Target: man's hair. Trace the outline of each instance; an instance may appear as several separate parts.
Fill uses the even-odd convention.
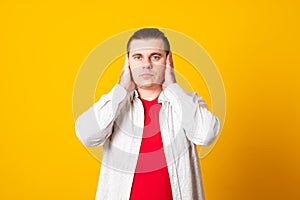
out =
[[[144,28],[135,32],[130,38],[127,44],[127,52],[129,52],[130,45],[132,41],[132,40],[139,39],[162,39],[164,43],[164,50],[168,52],[167,53],[170,51],[170,44],[167,38],[164,34],[164,33],[159,30],[160,29],[154,28]]]

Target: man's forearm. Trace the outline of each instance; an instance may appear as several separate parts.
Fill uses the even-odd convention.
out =
[[[107,139],[112,133],[113,125],[114,121],[119,114],[121,107],[125,105],[129,94],[123,87],[118,84],[116,84],[112,90],[107,94],[103,95],[95,104],[82,114],[78,117],[75,124],[76,134],[82,143],[86,146],[100,146],[104,144]]]
[[[190,141],[196,144],[201,146],[210,145],[218,135],[220,126],[218,118],[211,113],[207,108],[206,104],[202,98],[195,93],[191,94],[187,94],[176,82],[167,87],[165,91],[166,96],[169,98],[172,105],[176,111],[180,118],[181,125],[185,131],[187,136]]]

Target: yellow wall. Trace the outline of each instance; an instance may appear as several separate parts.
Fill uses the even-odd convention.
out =
[[[93,199],[95,194],[100,164],[81,144],[75,136],[72,108],[72,95],[75,78],[80,66],[91,51],[104,40],[123,31],[141,27],[154,26],[172,29],[190,36],[205,48],[218,67],[225,85],[227,100],[226,118],[221,136],[212,152],[201,161],[205,191],[208,200],[300,199],[299,118],[300,110],[299,99],[300,52],[299,25],[299,3],[295,1],[201,1],[192,0],[180,1],[125,1],[118,3],[111,1],[84,1],[80,3],[73,1],[66,2],[56,1],[9,1],[0,3],[1,37],[1,76],[0,80],[1,98],[1,131],[0,150],[1,154],[0,189],[0,199]],[[178,64],[185,62],[178,60]]]

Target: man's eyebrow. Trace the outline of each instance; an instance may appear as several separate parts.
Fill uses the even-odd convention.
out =
[[[150,56],[157,55],[162,56],[162,53],[158,52],[154,52],[150,54]],[[130,56],[134,57],[132,56],[138,56],[136,55],[142,56],[142,53],[140,53],[136,52],[138,53],[134,53]]]
[[[132,56],[138,56],[136,55],[142,56],[142,54],[140,53],[134,53],[130,56],[134,57]]]
[[[150,54],[152,55],[150,56],[154,55],[157,55],[162,56],[162,53],[158,52],[154,52]]]

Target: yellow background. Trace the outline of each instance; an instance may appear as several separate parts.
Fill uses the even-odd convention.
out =
[[[0,80],[1,98],[1,120],[0,161],[0,199],[93,199],[95,195],[99,172],[100,163],[88,153],[75,136],[72,109],[72,94],[74,81],[81,64],[90,52],[100,43],[112,36],[127,30],[140,27],[154,26],[168,28],[181,32],[193,38],[205,48],[217,65],[224,81],[227,97],[227,110],[226,119],[221,136],[212,152],[201,161],[205,193],[208,200],[300,199],[300,156],[299,116],[300,112],[299,77],[300,73],[299,2],[290,0],[282,1],[179,1],[172,1],[104,1],[68,1],[8,1],[0,3],[1,37],[1,76]]]

